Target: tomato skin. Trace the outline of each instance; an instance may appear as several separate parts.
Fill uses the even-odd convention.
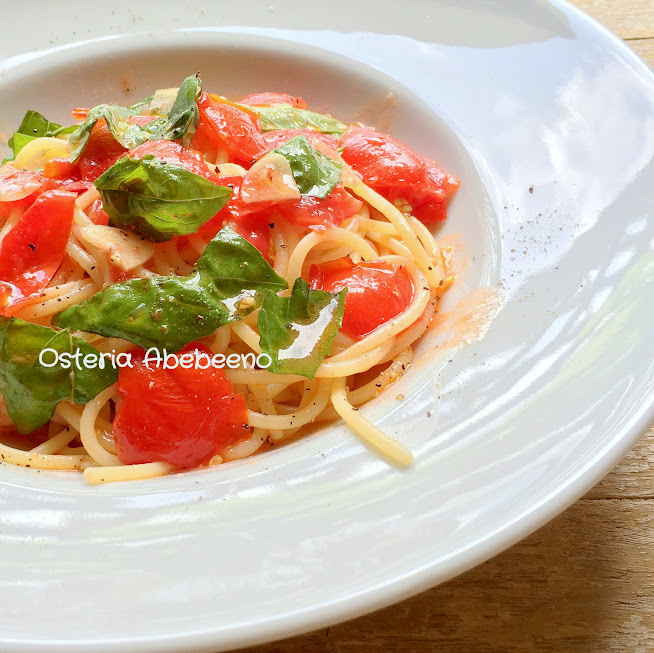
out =
[[[190,144],[191,148],[202,153],[210,160],[214,161],[218,159],[218,153],[226,149],[224,141],[217,136],[215,131],[208,118],[203,114],[203,110],[200,108],[200,116],[198,125]]]
[[[216,148],[226,146],[231,158],[246,163],[252,163],[267,150],[256,116],[228,102],[211,102],[207,94],[203,93],[198,103],[200,116],[197,129],[191,142],[191,146],[205,153],[210,146]]]
[[[69,180],[71,181],[64,181],[59,187],[60,190],[64,190],[76,193],[80,195],[87,191],[93,186],[92,182]]]
[[[220,184],[232,189],[232,196],[229,202],[212,218],[199,228],[198,233],[204,240],[209,240],[214,237],[226,223],[257,248],[265,258],[269,259],[270,249],[270,226],[271,218],[269,212],[272,203],[268,202],[244,203],[241,198],[240,191],[243,176],[228,176],[219,178]]]
[[[86,145],[78,162],[81,178],[85,181],[94,181],[119,159],[127,153],[127,149],[121,146],[114,138],[105,120],[100,118],[93,128]],[[143,126],[157,118],[153,116],[137,116],[126,117],[129,122]]]
[[[95,124],[86,145],[78,162],[81,178],[86,181],[94,181],[111,166],[122,156],[127,152],[114,138],[103,118]]]
[[[323,200],[305,195],[299,200],[289,200],[278,203],[278,207],[283,216],[291,223],[302,226],[320,230],[330,227],[338,227],[348,218],[354,215],[361,210],[364,203],[354,197],[343,188],[338,186]]]
[[[147,155],[152,155],[157,159],[175,165],[183,167],[193,173],[203,177],[215,183],[219,184],[219,178],[217,174],[209,168],[201,154],[189,148],[183,147],[180,143],[163,139],[157,139],[148,141],[128,152],[132,158],[137,158],[141,159]]]
[[[32,192],[21,199],[8,201],[0,201],[0,219],[7,219],[10,213],[15,209],[19,209],[24,212],[30,207],[43,192],[57,188],[62,184],[58,181],[49,179],[37,171],[30,171],[19,169],[15,169],[10,175],[4,174],[0,180],[0,195],[14,192],[16,189],[28,187]]]
[[[109,262],[109,269],[111,281],[113,283],[118,283],[126,281],[134,277],[131,274],[119,266]]]
[[[232,190],[232,195],[228,203],[214,216],[199,228],[198,233],[203,239],[208,240],[214,237],[220,230],[225,222],[234,216],[238,215],[238,207],[243,204],[239,199],[240,187],[243,176],[229,176],[220,178],[220,184],[227,187]]]
[[[214,455],[222,453],[225,448],[249,436],[248,414],[244,397],[235,393],[231,384],[222,370],[211,367],[205,370],[194,367],[169,369],[150,361],[149,370],[144,361],[145,353],[141,348],[130,350],[132,367],[120,367],[118,388],[123,401],[115,416],[113,426],[118,458],[125,464],[135,464],[159,461],[164,461],[178,468],[193,468],[207,463]],[[178,352],[177,357],[197,351],[212,356],[211,350],[199,343],[191,343]]]
[[[332,135],[318,132],[308,129],[285,129],[281,130],[272,130],[263,134],[263,139],[268,150],[274,150],[297,136],[304,136],[311,142],[316,139],[319,140],[334,150],[338,149],[338,140]]]
[[[0,314],[7,316],[13,314],[24,304],[29,303],[45,289],[61,264],[72,226],[74,206],[77,195],[72,192],[57,190],[49,190],[39,196],[5,237],[0,245]]]
[[[71,114],[74,120],[82,121],[86,119],[90,110],[89,108],[85,107],[77,107],[72,109]]]
[[[104,226],[108,225],[110,218],[103,208],[102,200],[98,198],[92,202],[90,206],[86,209],[85,213],[94,224]]]
[[[81,177],[81,173],[79,165],[70,163],[67,159],[56,158],[48,161],[44,164],[43,171],[43,175],[50,179],[65,181],[79,181]]]
[[[287,104],[295,108],[303,109],[307,109],[307,103],[301,98],[284,93],[270,92],[262,92],[249,95],[239,100],[239,104],[243,104],[253,106],[269,106],[281,104]]]
[[[424,222],[437,222],[445,219],[447,204],[460,185],[458,180],[442,171],[433,161],[421,157],[402,142],[390,136],[370,129],[358,127],[351,127],[341,136],[342,157],[363,179],[368,185],[391,201],[402,200],[410,204],[414,215]]]
[[[355,340],[359,340],[404,311],[411,303],[414,293],[414,286],[411,278],[404,267],[396,266],[384,261],[363,262],[355,265],[349,258],[344,258],[318,266],[313,265],[310,270],[310,287],[336,293],[348,287],[341,331]]]
[[[268,262],[271,262],[270,255],[271,232],[270,223],[271,218],[268,211],[257,212],[244,215],[226,222],[225,224],[230,227],[254,246],[255,246]]]

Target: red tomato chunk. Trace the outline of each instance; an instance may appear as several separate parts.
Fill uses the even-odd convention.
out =
[[[353,216],[361,210],[363,203],[347,192],[343,187],[337,186],[324,200],[314,197],[304,196],[299,200],[289,200],[280,202],[278,206],[281,213],[288,221],[297,225],[317,229],[323,229],[327,227],[338,227],[348,218]]]
[[[444,221],[447,215],[447,205],[459,186],[459,181],[444,172],[432,161],[421,157],[402,142],[390,136],[370,129],[358,127],[350,127],[340,139],[343,159],[363,178],[364,182],[392,202],[400,200],[410,204],[414,216],[426,223]]]
[[[144,360],[145,352],[138,348],[130,351],[132,367],[120,367],[118,387],[123,401],[114,420],[114,434],[119,460],[126,464],[133,464],[164,461],[178,468],[192,468],[208,463],[212,457],[223,452],[228,447],[249,436],[248,413],[243,395],[235,394],[231,384],[222,370],[212,367],[205,369],[198,367],[167,369],[151,360],[148,368]],[[189,344],[176,354],[180,363],[184,363],[183,355],[197,352],[212,356],[211,350],[200,344]]]
[[[22,306],[33,301],[46,288],[62,261],[72,225],[76,193],[58,190],[50,190],[41,194],[27,210],[5,237],[0,246],[0,315],[12,315]]]
[[[266,152],[267,148],[255,114],[250,110],[244,110],[227,101],[212,102],[207,94],[203,93],[198,103],[200,114],[198,126],[190,145],[206,154],[213,153],[224,148],[229,152],[230,158],[247,164],[254,161]]]
[[[352,338],[359,340],[390,320],[405,311],[413,299],[414,289],[412,280],[404,267],[396,266],[384,261],[363,262],[356,265],[348,258],[342,258],[319,266],[313,265],[310,270],[310,284],[313,289],[319,289],[331,292],[338,292],[347,287],[344,315],[341,331]]]

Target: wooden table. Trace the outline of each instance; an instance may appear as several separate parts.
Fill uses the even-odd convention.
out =
[[[520,652],[647,653],[654,651],[654,427],[620,465],[585,496],[554,521],[509,550],[460,577],[399,604],[358,619],[303,636],[248,650],[252,653],[478,653]],[[654,0],[572,0],[618,35],[654,68]]]

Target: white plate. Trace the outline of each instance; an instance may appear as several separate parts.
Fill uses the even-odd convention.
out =
[[[226,92],[280,89],[308,96],[314,107],[339,109],[346,118],[390,88],[401,99],[390,129],[464,179],[445,229],[460,234],[469,250],[469,266],[461,288],[488,285],[501,289],[505,305],[483,341],[458,352],[442,370],[436,391],[440,359],[413,369],[401,385],[366,411],[413,448],[417,464],[405,473],[387,467],[340,426],[239,464],[145,482],[90,488],[75,478],[0,467],[0,650],[5,651],[216,651],[291,635],[362,614],[432,586],[493,555],[547,521],[587,490],[632,446],[651,420],[654,401],[654,162],[654,86],[652,74],[623,44],[566,4],[537,0],[387,3],[341,0],[319,3],[272,0],[236,3],[164,2],[138,4],[120,0],[79,10],[78,2],[0,4],[12,21],[0,42],[2,63],[0,129],[10,131],[27,105],[63,120],[65,107],[106,97],[121,100],[121,77],[134,96],[201,69],[208,88]]]

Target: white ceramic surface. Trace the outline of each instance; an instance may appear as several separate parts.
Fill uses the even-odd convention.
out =
[[[654,389],[654,86],[652,73],[616,39],[567,4],[537,0],[469,1],[461,5],[442,0],[379,4],[361,0],[332,0],[328,13],[320,3],[273,0],[239,3],[174,2],[130,3],[120,0],[82,9],[74,2],[0,3],[13,25],[30,25],[30,31],[7,29],[0,44],[0,130],[10,132],[27,105],[64,121],[67,106],[122,97],[124,83],[133,97],[176,82],[191,69],[201,70],[208,88],[229,94],[275,88],[306,96],[314,106],[354,119],[361,104],[371,109],[391,89],[399,100],[389,116],[393,132],[456,173],[465,182],[444,231],[462,235],[470,260],[460,290],[489,285],[501,290],[505,305],[483,341],[442,360],[434,356],[366,411],[415,450],[416,464],[406,472],[388,468],[340,426],[239,464],[144,482],[90,488],[74,477],[0,466],[0,648],[3,652],[88,651],[217,651],[290,635],[352,617],[403,598],[446,579],[491,556],[547,521],[594,484],[633,444],[653,418]]]

